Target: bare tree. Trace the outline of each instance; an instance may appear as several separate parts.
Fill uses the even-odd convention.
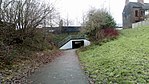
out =
[[[55,11],[54,7],[48,6],[42,3],[36,2],[36,0],[3,0],[1,8],[1,17],[3,22],[7,22],[15,24],[17,29],[24,29],[31,28],[35,28],[50,14],[54,11]]]
[[[50,15],[50,16],[54,14],[52,13],[55,12],[54,6],[50,4],[48,5],[43,4],[45,3],[37,2],[39,0],[0,0],[0,56],[1,54],[0,59],[1,63],[5,65],[9,64],[10,66],[14,60],[14,58],[16,58],[19,56],[27,56],[23,54],[30,53],[30,51],[34,51],[37,50],[37,51],[51,48],[52,42],[49,45],[49,40],[51,40],[46,33],[42,31],[42,32],[35,28],[46,19],[52,19],[54,18],[46,18]],[[15,55],[14,53],[15,51]],[[19,58],[20,60],[20,57]]]
[[[69,26],[73,24],[73,21],[71,20],[67,17],[67,19],[63,19],[63,25],[65,26]]]
[[[0,25],[0,38],[4,39],[2,40],[5,41],[5,39],[8,43],[8,45],[16,39],[16,38],[22,41],[23,41],[27,38],[32,38],[34,37],[36,33],[35,31],[37,26],[41,24],[46,18],[48,19],[52,19],[55,18],[54,15],[55,9],[53,5],[49,4],[41,3],[42,2],[37,2],[37,0],[0,0],[0,22],[5,24],[1,24],[6,26],[1,27],[3,26]],[[50,17],[52,16],[52,18],[48,18],[47,17],[51,16]],[[45,34],[44,31],[43,34]],[[9,24],[11,25],[6,25]],[[11,26],[12,25],[14,26]]]
[[[46,21],[47,25],[51,26],[49,27],[58,26],[59,25],[60,17],[59,11],[58,13],[55,9],[54,11],[49,14],[46,18],[47,20]]]

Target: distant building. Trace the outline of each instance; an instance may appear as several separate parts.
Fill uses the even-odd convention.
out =
[[[63,26],[62,29],[62,33],[76,33],[80,32],[80,30],[81,26]]]
[[[142,21],[145,19],[145,14],[149,9],[149,3],[144,3],[144,0],[139,0],[136,2],[129,2],[129,0],[126,0],[124,9],[123,10],[122,17],[123,15],[123,28],[132,28],[132,23],[134,23]]]
[[[81,26],[62,26],[60,27],[42,27],[44,28],[48,31],[46,32],[53,33],[76,33],[80,32]]]

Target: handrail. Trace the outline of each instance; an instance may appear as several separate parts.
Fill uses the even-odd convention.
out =
[[[73,39],[87,39],[86,36],[87,35],[70,35],[63,40],[58,43],[58,46],[61,47],[62,46],[69,41]]]

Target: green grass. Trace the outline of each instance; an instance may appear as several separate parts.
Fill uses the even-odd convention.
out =
[[[149,83],[149,27],[144,27],[142,28],[131,29],[123,30],[122,29],[121,34],[119,38],[113,41],[108,42],[103,44],[102,46],[96,45],[94,45],[94,44],[86,48],[86,50],[81,51],[81,49],[80,48],[79,54],[80,60],[83,65],[84,65],[84,69],[86,73],[95,83],[96,84],[137,84],[135,83],[144,84]]]

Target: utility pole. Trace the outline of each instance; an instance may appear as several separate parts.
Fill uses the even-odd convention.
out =
[[[106,8],[105,7],[106,0],[104,0],[102,6],[102,8]]]
[[[110,9],[111,11],[110,6],[111,8],[110,0],[109,1],[109,13],[111,13],[111,12]]]
[[[69,25],[69,21],[68,12],[67,15],[67,19],[66,24],[68,28]]]

